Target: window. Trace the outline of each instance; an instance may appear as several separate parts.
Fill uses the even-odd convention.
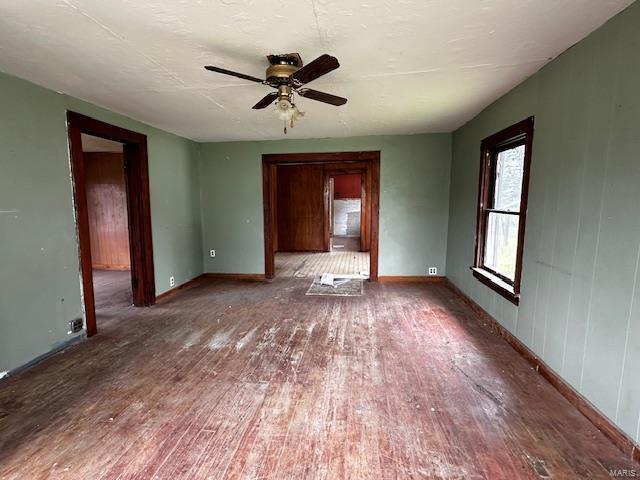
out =
[[[517,305],[519,301],[523,246],[534,119],[530,117],[483,140],[481,146],[480,186],[478,208],[475,262],[472,268],[475,277]]]

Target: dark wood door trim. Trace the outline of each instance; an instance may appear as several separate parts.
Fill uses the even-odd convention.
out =
[[[155,303],[155,280],[154,276],[148,165],[147,140],[145,135],[108,124],[75,112],[67,111],[68,134],[79,246],[80,266],[83,288],[87,336],[91,336],[97,333],[93,285],[85,170],[81,137],[83,133],[123,143],[127,196],[133,301],[135,306],[148,306]]]
[[[331,230],[333,198],[331,196],[331,190],[330,185],[332,176],[325,171],[323,174],[323,201],[324,205],[323,226],[323,246],[325,252],[330,252],[331,248]]]
[[[298,163],[302,164],[309,163],[333,163],[342,164],[346,163],[369,162],[379,160],[380,156],[380,151],[359,151],[357,152],[333,152],[311,153],[290,153],[282,154],[278,153],[272,154],[262,154],[263,163]]]
[[[276,232],[276,212],[275,185],[277,181],[276,174],[278,164],[325,164],[326,172],[331,173],[363,172],[362,221],[370,225],[369,231],[366,235],[365,241],[361,240],[363,247],[370,251],[370,281],[378,281],[379,204],[380,174],[380,151],[362,151],[360,152],[338,152],[287,154],[262,154],[263,194],[265,278],[272,279],[275,273],[274,257],[277,245]]]
[[[364,205],[365,207],[367,201],[366,178],[366,172],[362,172],[361,177],[361,194],[360,227],[360,243],[359,248],[361,252],[367,251],[367,244],[366,239],[367,233],[367,225],[366,221],[367,219],[365,210]]]

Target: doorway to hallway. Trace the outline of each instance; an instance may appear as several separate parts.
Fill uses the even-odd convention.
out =
[[[265,207],[265,272],[268,279],[278,276],[316,277],[323,273],[352,274],[363,274],[377,281],[379,170],[379,152],[346,152],[342,153],[307,154],[279,154],[263,155],[263,187]],[[343,177],[349,181],[355,193],[341,194]]]

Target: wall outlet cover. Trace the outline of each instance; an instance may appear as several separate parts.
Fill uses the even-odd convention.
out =
[[[215,258],[216,254],[216,250],[215,249],[211,249],[210,252],[210,256],[211,258]]]
[[[83,328],[83,319],[81,318],[77,318],[70,321],[69,322],[69,331],[66,333],[70,334],[80,332]]]
[[[438,271],[437,272],[437,267],[429,267],[428,272],[429,275],[437,275]]]
[[[169,279],[169,283],[170,287],[174,287],[175,285],[175,280],[174,276],[170,276]]]

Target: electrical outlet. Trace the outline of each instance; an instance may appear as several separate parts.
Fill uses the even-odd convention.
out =
[[[211,258],[215,258],[216,254],[216,250],[215,249],[211,249],[210,252],[210,256]]]
[[[431,275],[437,275],[437,267],[429,267],[428,270],[428,274]]]
[[[169,283],[170,287],[174,287],[175,285],[175,278],[174,276],[170,276],[169,279]]]
[[[69,329],[68,334],[76,333],[82,330],[83,328],[83,319],[81,318],[76,318],[76,319],[69,321]]]

